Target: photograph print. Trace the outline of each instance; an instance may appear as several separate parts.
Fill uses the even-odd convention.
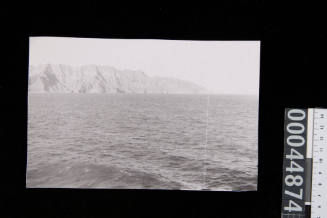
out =
[[[176,40],[73,38],[61,37],[29,37],[28,101],[28,126],[26,188],[72,188],[95,189],[148,189],[226,191],[257,191],[258,155],[258,120],[259,98],[260,41],[198,41]]]

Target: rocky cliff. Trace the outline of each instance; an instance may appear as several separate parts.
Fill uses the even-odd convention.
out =
[[[154,77],[147,76],[144,72],[128,70],[119,70],[109,66],[99,66],[95,65],[75,66],[46,64],[48,65],[29,66],[29,92],[32,93],[140,93],[187,94],[197,94],[206,93],[206,90],[202,87],[190,82],[172,78]]]

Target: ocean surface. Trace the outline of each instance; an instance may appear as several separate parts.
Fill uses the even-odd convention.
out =
[[[195,190],[226,190],[241,191],[256,190],[257,184],[257,164],[258,96],[208,95],[134,94],[30,94],[28,98],[28,140],[27,187],[62,188],[97,188],[120,189],[162,189]]]

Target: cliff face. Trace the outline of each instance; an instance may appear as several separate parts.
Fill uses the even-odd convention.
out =
[[[46,65],[30,66],[29,71],[29,92],[32,93],[143,93],[188,94],[196,94],[207,93],[204,88],[190,82],[171,78],[151,77],[140,71],[124,70],[118,70],[109,66],[101,66],[91,65],[75,67],[67,65],[56,65],[48,64]]]

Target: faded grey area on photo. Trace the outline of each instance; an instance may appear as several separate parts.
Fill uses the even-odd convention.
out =
[[[30,53],[28,107],[28,151],[26,184],[28,188],[95,188],[118,189],[147,189],[235,191],[248,191],[257,189],[258,109],[260,41],[196,41],[93,39],[50,37],[30,37]]]

